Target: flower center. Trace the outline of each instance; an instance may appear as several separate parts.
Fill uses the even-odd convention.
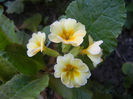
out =
[[[36,45],[41,46],[41,42],[40,41],[36,43],[38,44]]]
[[[69,64],[67,64],[65,69],[62,71],[66,72],[66,74],[67,78],[74,79],[75,76],[79,76],[80,74],[77,67]]]
[[[63,39],[68,41],[69,40],[73,40],[75,38],[73,37],[74,31],[72,30],[66,31],[64,28],[61,35],[60,35]]]

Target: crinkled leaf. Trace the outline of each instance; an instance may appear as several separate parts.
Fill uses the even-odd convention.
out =
[[[2,15],[0,15],[0,37],[2,35],[4,38],[0,38],[0,41],[2,41],[2,39],[6,39],[10,40],[10,42],[20,43],[20,42],[15,32],[15,26],[13,22],[14,21],[9,20],[6,16]],[[2,32],[2,33],[1,34],[1,32]],[[4,35],[5,36],[3,36],[3,35]]]
[[[17,71],[15,67],[13,67],[11,63],[7,60],[1,56],[2,54],[2,52],[0,52],[0,75],[1,80],[5,81],[10,79]]]
[[[43,77],[38,78],[27,76],[21,75],[17,75],[14,77],[9,81],[5,84],[0,87],[0,97],[3,99],[36,99],[39,94],[42,90],[48,86],[49,79],[48,75],[44,75]]]
[[[29,18],[25,20],[23,24],[20,28],[27,29],[32,30],[30,31],[36,32],[38,27],[38,26],[42,20],[42,18],[41,14],[38,13]]]
[[[4,50],[7,45],[10,44],[10,40],[5,34],[0,27],[0,50]]]
[[[19,31],[15,26],[13,22],[14,21],[9,20],[6,16],[2,15],[0,17],[0,43],[1,41],[0,46],[0,50],[4,50],[7,45],[11,43],[14,43],[26,45],[26,43],[29,41],[27,40],[31,37],[29,35],[22,31]],[[17,30],[17,32],[14,31]]]
[[[9,1],[5,3],[5,5],[7,8],[6,12],[9,14],[15,13],[20,14],[22,11],[23,13],[24,7],[23,0],[16,0],[14,1]]]
[[[109,54],[109,53],[113,51],[117,44],[117,43],[116,39],[121,32],[123,24],[124,24],[126,14],[125,13],[125,9],[124,0],[96,0],[98,1],[92,0],[75,0],[77,1],[73,1],[68,7],[66,11],[66,16],[69,17],[73,18],[80,22],[86,26],[87,34],[84,41],[83,45],[86,47],[88,46],[88,36],[89,34],[93,37],[95,41],[99,40],[103,40],[104,42],[102,45],[102,46],[104,53],[105,56]]]
[[[22,31],[18,31],[16,32],[18,39],[19,37],[20,44],[25,45],[27,44],[29,39],[30,39],[31,36],[28,34]]]
[[[44,65],[45,65],[43,61],[43,58],[40,54],[37,59],[36,56],[31,58],[27,56],[26,52],[27,52],[26,48],[17,44],[12,44],[8,46],[7,46],[5,50],[5,52],[6,52],[3,56],[8,59],[8,60],[13,66],[17,68],[18,71],[24,73],[22,74],[32,75],[36,73],[41,69],[42,69]]]

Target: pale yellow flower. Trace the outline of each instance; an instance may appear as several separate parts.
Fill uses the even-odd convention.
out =
[[[83,42],[83,38],[86,34],[85,26],[79,22],[78,22],[74,19],[69,18],[67,19],[62,19],[59,21],[54,22],[51,26],[50,24],[50,30],[51,34],[48,36],[49,40],[56,43],[60,43],[61,42],[65,44],[70,44],[74,46],[78,46]]]
[[[70,54],[67,54],[63,56],[58,56],[57,59],[57,63],[54,67],[55,73],[54,71],[54,76],[57,78],[61,78],[62,83],[66,86],[70,88],[83,86],[84,85],[87,83],[87,79],[91,76],[91,74],[89,70],[89,69],[86,64],[81,61],[80,59],[74,58],[72,54],[68,53]]]
[[[29,41],[27,45],[27,50],[28,48],[27,54],[30,58],[31,57],[38,53],[40,50],[42,52],[44,49],[44,44],[46,37],[45,33],[37,32],[39,33],[34,33],[33,32],[32,37]]]
[[[94,42],[91,36],[89,36],[89,47],[88,48],[83,50],[81,53],[86,54],[87,54],[87,55],[93,63],[94,67],[95,67],[100,63],[102,62],[102,57],[101,59],[102,55],[102,50],[100,46],[103,42],[102,40],[101,40]]]

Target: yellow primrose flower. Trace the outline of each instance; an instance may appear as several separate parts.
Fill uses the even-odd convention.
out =
[[[78,22],[74,19],[69,18],[67,19],[62,19],[59,21],[54,22],[51,26],[50,24],[50,30],[51,34],[49,34],[49,37],[48,35],[50,41],[57,43],[60,43],[61,42],[65,44],[70,44],[74,46],[78,46],[83,42],[83,38],[86,34],[85,26],[79,22]]]
[[[87,79],[91,76],[91,74],[89,70],[89,69],[86,64],[81,61],[80,59],[74,58],[72,54],[68,53],[70,54],[67,54],[63,56],[58,56],[57,59],[57,63],[54,67],[55,72],[54,73],[55,78],[61,78],[62,83],[65,85],[70,88],[83,86],[84,85],[87,83]]]
[[[28,48],[27,54],[30,58],[31,57],[38,53],[40,50],[42,52],[44,49],[44,44],[46,37],[45,33],[37,32],[39,33],[34,33],[33,32],[32,37],[29,41],[27,45],[27,50]]]
[[[104,42],[102,40],[94,42],[91,36],[89,36],[89,47],[88,48],[83,50],[81,53],[86,54],[87,54],[87,55],[93,63],[93,64],[95,67],[100,63],[102,62],[102,57],[101,59],[102,53],[102,48],[101,50],[100,45]]]

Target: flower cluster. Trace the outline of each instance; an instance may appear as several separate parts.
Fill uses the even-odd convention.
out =
[[[54,73],[55,78],[61,78],[62,83],[66,86],[70,88],[83,86],[84,85],[87,83],[87,80],[91,75],[90,71],[88,67],[81,59],[76,58],[75,59],[73,55],[69,53],[64,55],[65,56],[59,56],[58,52],[56,52],[53,50],[46,47],[44,43],[46,38],[45,33],[37,32],[39,33],[33,33],[32,37],[29,41],[27,45],[27,50],[28,48],[27,55],[30,57],[34,56],[36,54],[40,51],[48,55],[55,56],[57,57],[57,64],[55,64],[54,69],[55,72]],[[60,21],[56,21],[51,25],[50,26],[50,32],[51,32],[48,36],[49,40],[55,43],[62,43],[66,45],[71,45],[75,47],[80,46],[83,41],[86,34],[85,26],[79,22],[78,22],[74,19],[69,18],[67,19],[61,19]],[[89,39],[89,44],[87,48],[86,49],[82,49],[79,54],[86,54],[90,59],[93,63],[94,67],[95,67],[100,63],[102,62],[102,50],[100,46],[103,42],[102,40],[96,41],[94,41],[90,35],[89,36],[88,41]]]

